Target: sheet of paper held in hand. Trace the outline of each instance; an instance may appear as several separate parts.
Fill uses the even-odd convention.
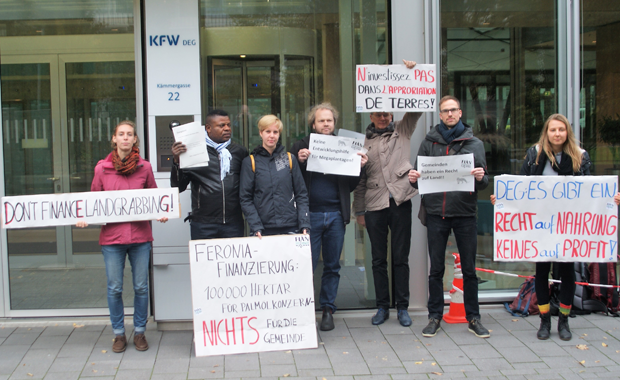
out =
[[[418,187],[420,194],[425,194],[452,191],[474,192],[475,179],[471,172],[474,167],[474,155],[470,154],[435,157],[418,156],[418,171],[422,174],[418,181]]]
[[[307,162],[307,170],[310,171],[328,174],[352,176],[359,176],[361,168],[361,156],[356,153],[363,151],[363,143],[358,140],[346,137],[318,134],[310,134],[309,149],[311,153]]]
[[[175,142],[181,142],[186,146],[187,151],[179,156],[181,169],[193,167],[208,166],[209,157],[208,154],[205,139],[205,129],[199,122],[192,122],[172,128],[173,133],[175,138]]]

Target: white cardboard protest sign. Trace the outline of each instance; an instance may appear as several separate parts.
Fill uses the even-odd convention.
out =
[[[352,176],[359,176],[361,169],[361,156],[356,153],[362,152],[363,146],[363,142],[349,137],[326,135],[314,133],[310,135],[309,145],[310,155],[307,162],[307,170],[321,173],[330,174]]]
[[[155,220],[163,217],[174,218],[179,218],[181,213],[178,195],[178,188],[145,189],[114,191],[99,191],[89,192],[2,197],[2,227],[8,229],[55,226],[75,225],[79,220],[92,224]]]
[[[409,70],[405,65],[356,65],[356,112],[394,111],[407,112],[434,112],[437,106],[436,82],[436,64],[420,64]]]
[[[421,175],[418,181],[418,189],[420,194],[425,194],[452,191],[460,191],[473,192],[475,189],[475,179],[471,172],[474,167],[474,155],[470,154],[443,156],[435,156],[431,157],[423,156],[418,156],[418,170]]]
[[[189,249],[196,357],[202,356],[311,348],[317,347],[311,253],[309,235],[298,234],[243,238],[199,240],[190,240]]]
[[[590,262],[617,262],[617,235],[618,209],[613,199],[618,190],[618,176],[523,176],[503,175],[495,177],[495,190],[496,202],[494,208],[494,261],[531,261]]]
[[[197,167],[208,166],[209,156],[205,139],[206,132],[204,127],[198,122],[193,122],[171,128],[175,138],[175,142],[182,142],[186,147],[186,152],[180,154],[179,157],[180,162],[179,167],[182,169],[193,167]]]

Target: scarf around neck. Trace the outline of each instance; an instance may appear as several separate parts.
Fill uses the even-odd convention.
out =
[[[552,169],[560,175],[579,175],[582,173],[573,171],[573,166],[572,159],[569,155],[562,151],[559,166],[557,161],[551,165]],[[549,160],[544,150],[540,155],[539,159],[538,168],[536,175],[541,175],[548,160]]]
[[[122,159],[120,157],[117,150],[113,150],[112,155],[112,160],[115,170],[120,174],[127,176],[132,174],[136,171],[138,163],[140,159],[139,150],[135,145],[129,155]]]
[[[230,164],[232,157],[230,153],[227,148],[232,142],[232,138],[225,142],[219,144],[213,141],[208,135],[205,130],[205,135],[206,145],[210,146],[216,150],[219,154],[220,164],[220,176],[222,181],[230,171]]]
[[[449,144],[455,139],[459,137],[463,133],[465,129],[464,125],[460,119],[457,124],[453,128],[448,128],[441,120],[440,122],[438,130],[441,134],[445,141]]]

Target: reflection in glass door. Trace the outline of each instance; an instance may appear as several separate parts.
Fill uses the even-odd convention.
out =
[[[108,54],[104,56],[90,55],[4,56],[0,71],[2,94],[2,128],[6,195],[23,195],[85,191],[90,189],[94,166],[110,152],[110,132],[119,119],[135,119],[135,74],[132,54],[124,55]],[[70,227],[7,230],[11,310],[49,309],[103,308],[107,306],[105,273],[98,243],[99,227],[73,231]],[[126,292],[126,305],[132,305],[133,294]]]
[[[285,66],[280,67],[280,57],[248,57],[242,58],[211,59],[210,82],[204,89],[212,89],[205,94],[211,108],[225,109],[230,115],[233,126],[233,140],[251,150],[261,143],[257,128],[257,121],[266,114],[275,114],[284,122],[284,132],[280,141],[287,146],[309,132],[306,123],[306,113],[314,101],[314,93],[312,67],[312,57],[284,57]]]

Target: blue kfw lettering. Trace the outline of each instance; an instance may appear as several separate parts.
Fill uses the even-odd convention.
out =
[[[171,35],[152,35],[150,36],[149,37],[149,46],[165,46],[163,45],[177,46],[180,38],[180,35],[175,35],[177,36]]]

